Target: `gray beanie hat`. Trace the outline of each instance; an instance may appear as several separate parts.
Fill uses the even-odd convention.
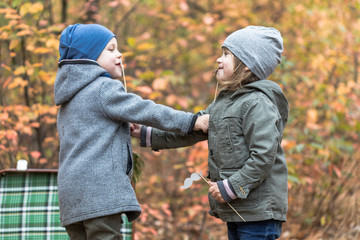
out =
[[[279,31],[275,28],[259,26],[250,26],[234,32],[226,38],[222,46],[227,48],[249,68],[260,80],[265,79],[272,73],[281,61],[281,55],[283,51],[283,40]]]

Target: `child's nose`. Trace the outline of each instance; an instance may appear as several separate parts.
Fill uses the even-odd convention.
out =
[[[216,63],[219,63],[221,62],[221,57],[220,57],[219,58],[218,57],[216,61],[218,62]]]

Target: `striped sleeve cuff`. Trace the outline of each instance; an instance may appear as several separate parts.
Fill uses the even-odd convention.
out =
[[[140,136],[140,146],[143,147],[151,147],[151,134],[152,128],[150,127],[143,126],[141,127]]]
[[[227,178],[226,180],[222,181],[218,181],[217,184],[219,188],[220,192],[222,196],[226,202],[231,202],[233,200],[237,198],[237,195],[236,197],[235,192],[228,180]]]

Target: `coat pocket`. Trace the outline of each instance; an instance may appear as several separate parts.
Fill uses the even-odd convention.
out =
[[[213,124],[216,125],[216,130],[214,136],[215,137],[214,142],[219,147],[217,147],[219,154],[223,155],[225,154],[226,155],[230,153],[234,150],[233,141],[235,140],[232,135],[233,133],[233,129],[234,127],[232,126],[235,121],[235,118],[230,117],[227,117],[219,119]]]
[[[129,149],[131,149],[127,143],[127,150],[128,156],[127,165],[126,174],[128,175],[132,175],[133,166],[132,151]]]

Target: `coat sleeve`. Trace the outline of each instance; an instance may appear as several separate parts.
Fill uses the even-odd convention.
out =
[[[243,133],[250,153],[250,157],[242,168],[230,177],[229,180],[239,198],[247,198],[250,191],[260,185],[269,174],[275,162],[278,147],[280,147],[281,139],[281,134],[278,130],[277,126],[281,120],[280,116],[276,107],[269,100],[265,100],[262,98],[257,98],[248,104],[243,116]]]
[[[185,135],[163,131],[158,129],[152,129],[151,136],[151,146],[153,150],[164,149],[177,148],[189,146],[193,145],[198,142],[203,141],[208,139],[208,135],[200,131],[193,132],[190,134]],[[198,111],[197,115],[200,116],[208,113],[207,112],[203,110],[199,112]]]
[[[193,126],[197,116],[191,113],[175,110],[166,106],[158,104],[150,100],[145,100],[135,94],[125,92],[124,88],[120,81],[114,80],[107,80],[101,86],[99,92],[99,97],[101,106],[105,115],[115,121],[126,122],[131,122],[146,125],[164,130],[186,134],[192,131]]]

